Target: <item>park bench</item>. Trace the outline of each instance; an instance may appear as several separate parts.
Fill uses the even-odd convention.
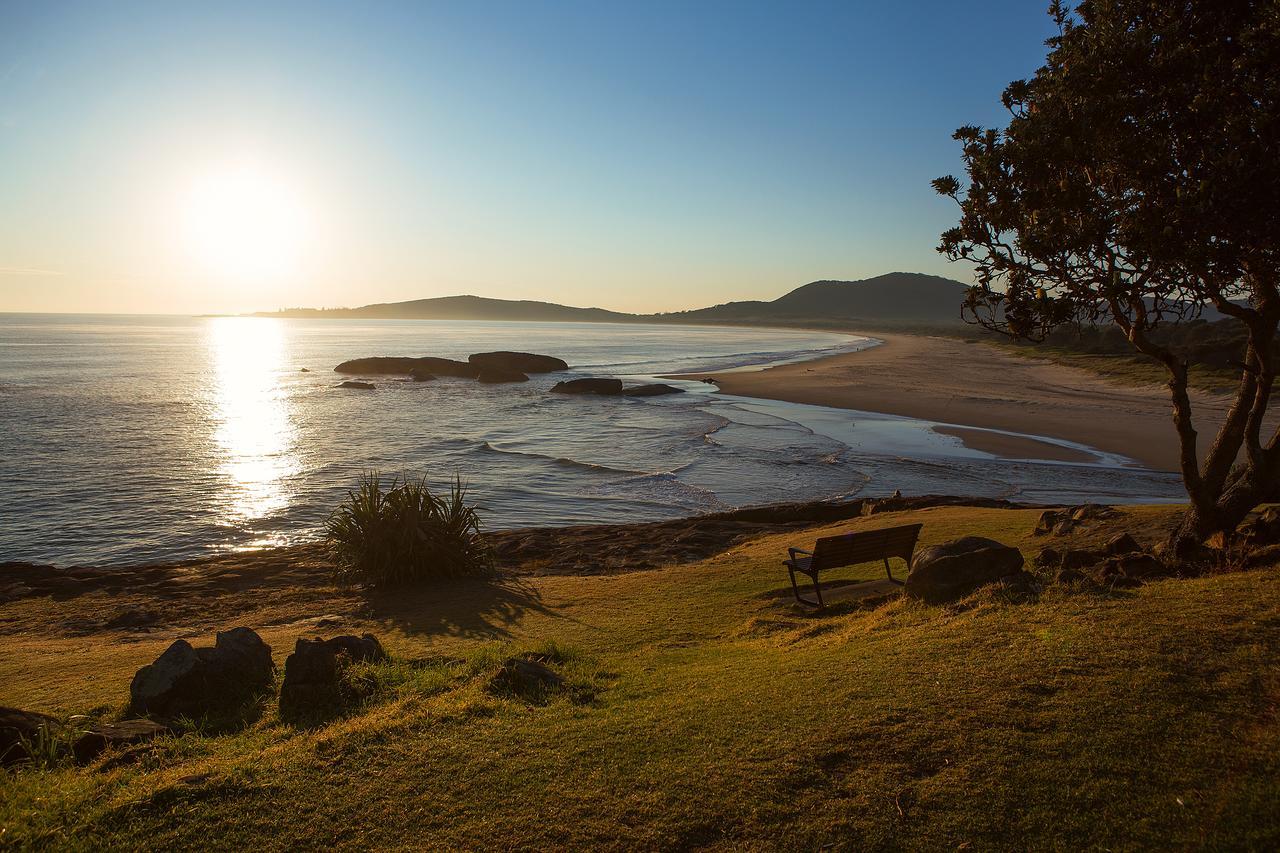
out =
[[[888,580],[900,586],[903,582],[893,576],[889,560],[895,557],[902,559],[909,569],[922,524],[915,524],[819,538],[811,551],[789,547],[789,559],[785,561],[796,600],[803,605],[820,608],[825,606],[819,577],[821,572],[883,559]],[[816,600],[802,596],[796,578],[798,572],[811,578]]]

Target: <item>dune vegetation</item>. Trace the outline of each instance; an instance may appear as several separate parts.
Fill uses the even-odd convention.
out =
[[[351,669],[363,698],[334,719],[304,727],[282,723],[269,694],[236,731],[213,732],[194,723],[181,735],[102,755],[84,768],[57,761],[0,773],[0,844],[151,849],[217,846],[592,847],[1082,848],[1190,847],[1268,849],[1280,845],[1280,726],[1280,574],[1267,567],[1118,589],[1048,584],[1037,600],[1015,600],[989,587],[952,606],[931,607],[900,598],[846,602],[814,615],[794,607],[780,562],[786,548],[841,530],[921,521],[926,544],[979,533],[1037,553],[1036,510],[946,507],[880,515],[752,539],[706,560],[622,574],[447,579],[382,595],[331,586],[323,561],[277,553],[256,559],[288,562],[294,573],[209,594],[201,608],[174,608],[153,632],[76,629],[90,616],[128,607],[164,607],[146,589],[24,599],[1,606],[0,703],[60,714],[119,715],[133,673],[178,636],[201,637],[233,625],[252,625],[273,648],[279,665],[298,636],[368,630],[382,638],[392,660]],[[1127,530],[1153,542],[1177,519],[1179,508],[1136,507],[1063,539],[1084,545]],[[541,696],[496,688],[500,661],[519,650],[533,653],[564,677],[562,686]]]

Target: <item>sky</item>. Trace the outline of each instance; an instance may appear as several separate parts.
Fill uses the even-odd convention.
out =
[[[960,124],[1003,125],[1000,90],[1041,65],[1052,26],[1041,1],[901,2],[498,2],[100,3],[0,0],[0,312],[210,313],[354,305],[465,293],[633,311],[679,310],[739,299],[771,299],[813,279],[862,279],[890,271],[919,271],[969,281],[972,272],[936,254],[937,235],[956,220],[955,204],[932,193],[931,178],[960,171],[959,147],[950,134]]]

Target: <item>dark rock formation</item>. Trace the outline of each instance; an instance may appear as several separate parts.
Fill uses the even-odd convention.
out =
[[[1133,553],[1141,551],[1141,547],[1134,537],[1128,533],[1121,533],[1109,540],[1104,546],[1104,550],[1106,554],[1114,556]]]
[[[525,373],[543,373],[560,371],[569,369],[567,363],[559,358],[523,352],[497,351],[469,355],[468,361],[482,372],[486,370],[496,370]]]
[[[343,362],[333,369],[339,373],[369,375],[412,375],[415,371],[433,375],[466,378],[475,378],[479,372],[479,368],[471,363],[436,357],[366,357]]]
[[[72,748],[77,763],[86,763],[109,748],[118,748],[144,742],[171,733],[169,727],[147,719],[134,719],[120,722],[95,724],[77,738]]]
[[[44,714],[7,707],[0,707],[0,766],[8,766],[26,761],[32,757],[27,748],[27,744],[35,744],[46,738],[60,738],[65,732],[65,728],[57,719]]]
[[[905,586],[905,594],[929,603],[940,603],[957,600],[984,585],[999,581],[1022,570],[1024,558],[1018,549],[981,537],[966,537],[961,539],[923,549],[915,555]]]
[[[281,718],[290,722],[326,717],[341,709],[352,697],[345,695],[339,672],[351,662],[379,661],[387,659],[386,653],[377,639],[370,633],[359,637],[345,635],[327,639],[299,639],[292,654],[286,659],[284,680],[280,690],[279,705]]]
[[[551,388],[551,393],[578,394],[616,395],[621,394],[623,387],[622,380],[615,378],[581,378],[559,382]]]
[[[501,694],[512,694],[530,701],[538,702],[546,698],[546,694],[561,687],[565,681],[561,676],[532,655],[508,657],[489,683],[489,691]]]
[[[140,714],[152,714],[162,717],[188,716],[199,717],[205,714],[230,711],[257,693],[269,688],[274,678],[275,669],[270,649],[253,630],[239,627],[226,632],[218,632],[214,646],[195,648],[185,640],[177,640],[153,663],[143,667],[135,674],[130,687],[131,711]]]
[[[433,373],[428,372],[422,369],[415,369],[409,374],[414,382],[422,382],[435,381],[438,377]]]
[[[346,380],[335,387],[343,389],[368,390],[375,390],[376,386],[371,383],[352,380]]]
[[[1092,504],[1086,504],[1057,510],[1047,510],[1042,513],[1033,532],[1036,535],[1064,535],[1073,531],[1078,525],[1100,520],[1110,519],[1118,515],[1117,511],[1110,507]]]
[[[530,378],[523,372],[496,367],[483,367],[480,371],[477,380],[482,383],[493,384],[527,382]]]
[[[636,386],[626,389],[623,394],[629,397],[650,397],[671,394],[684,393],[684,390],[680,388],[661,383],[655,383]]]

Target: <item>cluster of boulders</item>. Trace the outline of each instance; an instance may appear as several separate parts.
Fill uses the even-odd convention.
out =
[[[131,681],[129,711],[136,718],[78,726],[38,713],[0,706],[0,764],[7,765],[29,761],[37,754],[47,755],[70,751],[78,763],[88,762],[108,748],[123,748],[169,734],[189,720],[230,720],[272,689],[277,674],[269,646],[251,628],[239,627],[216,635],[214,646],[194,646],[185,640],[176,640],[152,663],[140,668]],[[281,718],[291,722],[329,716],[353,698],[344,687],[343,672],[353,662],[387,660],[386,652],[374,635],[348,635],[325,639],[298,639],[294,652],[287,659],[279,699]]]
[[[932,604],[948,603],[964,597],[984,586],[997,584],[1010,593],[1020,596],[1034,596],[1039,590],[1034,576],[1024,570],[1024,557],[1018,549],[987,538],[971,536],[919,550],[914,556],[904,589],[907,596]]]
[[[471,354],[466,361],[435,357],[368,357],[341,362],[335,369],[336,373],[362,375],[404,375],[416,382],[433,381],[440,377],[466,378],[487,384],[528,382],[529,375],[567,370],[568,366],[564,360],[550,356],[515,351],[496,351]],[[554,393],[644,397],[680,393],[684,390],[664,383],[653,383],[624,388],[622,380],[612,377],[587,377],[559,382],[551,389]],[[376,386],[368,381],[346,380],[335,387],[360,390],[374,390]]]
[[[1052,574],[1057,581],[1064,584],[1089,582],[1110,587],[1136,586],[1147,580],[1175,575],[1179,572],[1156,555],[1145,551],[1133,536],[1127,533],[1121,533],[1108,540],[1101,549],[1060,548],[1044,547],[1037,556],[1036,563],[1041,569]]]
[[[435,357],[371,357],[345,361],[334,368],[337,373],[364,375],[405,375],[417,382],[433,381],[441,376],[472,379],[487,384],[522,382],[529,381],[529,374],[556,372],[568,369],[567,363],[561,359],[549,356],[523,352],[497,351],[471,354],[466,361]],[[337,387],[356,387],[344,382]]]
[[[1093,504],[1084,504],[1063,509],[1045,510],[1041,515],[1033,532],[1036,536],[1065,535],[1074,531],[1079,527],[1093,522],[1111,519],[1118,515],[1117,511],[1110,507]]]

